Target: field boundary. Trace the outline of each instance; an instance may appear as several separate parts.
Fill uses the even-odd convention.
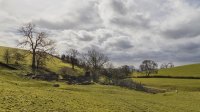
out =
[[[166,78],[179,79],[200,79],[200,77],[191,77],[183,76],[185,77],[177,76],[135,76],[133,77],[129,77],[132,78]]]
[[[116,84],[113,85],[123,87],[136,90],[136,91],[140,91],[153,94],[161,93],[165,93],[166,91],[167,90],[155,88],[149,87],[144,86],[144,84],[135,82],[135,81],[128,79],[122,79],[124,80],[120,80],[114,83]]]

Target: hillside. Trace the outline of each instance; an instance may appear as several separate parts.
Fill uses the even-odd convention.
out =
[[[199,93],[200,89],[200,79],[182,79],[166,78],[133,78],[133,80],[139,83],[141,83],[145,85],[146,86],[158,88],[163,89],[165,89],[169,91],[174,90],[189,91],[198,91]]]
[[[150,78],[139,77],[141,76],[145,76],[145,74],[138,73],[134,73],[133,75],[138,77],[133,78],[133,80],[139,83],[141,83],[147,86],[163,89],[172,90],[190,91],[199,91],[200,89],[200,68],[200,64],[191,64],[189,65],[179,66],[177,67],[165,69],[158,70],[158,74],[152,74],[151,73]]]
[[[185,77],[183,76],[188,77],[200,77],[200,64],[190,64],[192,65],[187,65],[175,67],[174,68],[164,69],[159,70],[158,75],[163,76],[178,76]]]
[[[178,66],[173,68],[163,69],[158,70],[158,73],[156,74],[152,74],[149,76],[162,76],[177,77],[199,77],[200,79],[200,64],[189,64],[191,65]],[[136,72],[131,75],[135,76],[145,76],[145,74]]]
[[[67,67],[71,68],[71,65],[66,63],[64,63],[59,59],[55,57],[54,56],[52,60],[47,62],[46,67],[48,69],[53,72],[58,73],[59,73],[59,70],[63,67]],[[24,54],[27,54],[27,51],[25,50],[14,48],[12,48],[0,46],[0,62],[4,62],[5,63],[4,59],[3,61],[3,56],[6,49],[7,49],[11,52],[16,51],[18,51]],[[30,68],[31,64],[31,55],[27,55],[25,60],[27,61],[23,62],[23,66],[24,65],[22,69],[27,70],[25,71],[30,71],[31,67]],[[79,74],[83,74],[83,69],[79,68],[80,67],[75,67],[75,71]]]

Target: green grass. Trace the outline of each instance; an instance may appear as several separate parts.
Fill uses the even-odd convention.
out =
[[[133,78],[133,80],[139,83],[140,83],[144,84],[148,86],[155,87],[163,89],[174,90],[189,91],[200,91],[200,80],[198,79],[181,79],[165,78]]]
[[[168,69],[165,69],[159,70],[158,75],[171,76],[187,76],[196,77],[200,77],[200,64],[190,64],[192,65],[188,65],[176,67]]]
[[[200,108],[199,105],[200,97],[200,92],[188,92],[182,91],[178,93],[172,92],[160,94],[149,94],[119,87],[111,86],[105,86],[96,84],[94,85],[68,85],[64,83],[60,82],[49,82],[32,80],[24,79],[16,75],[20,71],[13,71],[9,72],[4,69],[2,70],[0,68],[0,111],[21,112],[19,111],[28,112],[34,112],[32,111],[41,112],[95,112],[162,112],[199,112]],[[55,83],[59,83],[61,85],[58,89],[51,86]]]
[[[174,77],[172,76],[177,77],[200,77],[200,64],[192,64],[190,65],[179,66],[177,67],[166,69],[162,69],[158,71],[158,74],[151,74],[151,76],[170,76]],[[139,73],[135,73],[137,72],[133,73],[133,76],[143,76],[146,74]]]
[[[23,75],[27,72],[23,70],[11,70],[4,68],[0,66],[0,112],[200,112],[200,93],[198,89],[200,86],[199,80],[183,80],[159,79],[137,79],[143,83],[143,82],[148,86],[167,89],[172,87],[177,86],[179,92],[170,92],[158,94],[150,94],[133,90],[128,89],[115,86],[101,85],[97,84],[91,85],[68,85],[63,82],[49,82],[37,80],[34,80],[23,77]],[[55,62],[49,62],[47,66],[50,69],[58,73],[60,67],[67,66],[71,66],[68,64],[62,63],[62,61],[55,58]],[[30,66],[30,61],[31,57],[30,56],[26,58],[29,60],[25,65],[26,67]],[[0,47],[0,55],[2,55],[2,51],[6,49],[5,47]],[[55,84],[55,83],[60,85],[60,87],[56,88],[51,85]],[[76,68],[77,71],[82,71],[82,69]],[[166,88],[165,85],[169,85]],[[1,57],[0,61],[2,61]]]
[[[46,68],[47,68],[54,72],[59,73],[59,70],[63,67],[67,67],[71,68],[71,64],[65,63],[64,63],[59,59],[54,57],[52,60],[48,61],[47,60]],[[2,62],[6,62],[3,60],[3,56],[6,49],[10,49],[8,50],[12,52],[17,50],[22,53],[27,54],[27,51],[21,49],[17,49],[13,48],[5,47],[0,46],[0,61]],[[27,55],[24,63],[23,64],[25,65],[24,68],[25,69],[28,71],[31,71],[31,68],[30,70],[32,56],[31,55]],[[75,72],[76,70],[77,74],[83,74],[84,72],[85,71],[81,68],[77,67],[75,67]],[[10,63],[13,64],[13,63],[14,62]]]

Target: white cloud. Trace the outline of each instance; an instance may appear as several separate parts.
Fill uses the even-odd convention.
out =
[[[82,1],[78,0],[50,0],[46,1],[36,0],[22,0],[18,1],[8,0],[0,0],[0,45],[11,46],[17,46],[13,43],[21,37],[16,33],[17,29],[21,24],[32,21],[50,33],[50,38],[51,38],[57,41],[57,47],[60,52],[65,52],[65,50],[72,47],[84,52],[92,47],[100,50],[107,54],[117,65],[126,64],[132,64],[139,63],[145,59],[152,59],[159,62],[168,61],[172,61],[178,64],[200,62],[200,55],[197,51],[200,47],[197,43],[200,39],[200,23],[200,9],[198,4],[200,4],[197,0],[155,0],[151,1],[147,0],[85,0]]]

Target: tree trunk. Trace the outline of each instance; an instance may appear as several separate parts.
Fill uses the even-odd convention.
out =
[[[72,68],[74,71],[74,58],[72,56],[71,59]]]
[[[146,69],[146,76],[148,76],[148,71]]]
[[[32,69],[34,70],[36,68],[36,64],[35,59],[36,61],[35,57],[36,59],[36,53],[37,52],[33,51],[32,58]]]
[[[148,70],[146,70],[146,76],[149,77],[150,73],[150,71]]]
[[[99,74],[97,70],[98,69],[94,69],[92,72],[92,78],[94,82],[98,82],[98,78],[100,77],[98,77],[99,75]]]
[[[36,68],[39,69],[39,60],[37,58]]]
[[[72,59],[72,64],[71,62],[72,66],[72,69],[74,69],[74,59]]]

